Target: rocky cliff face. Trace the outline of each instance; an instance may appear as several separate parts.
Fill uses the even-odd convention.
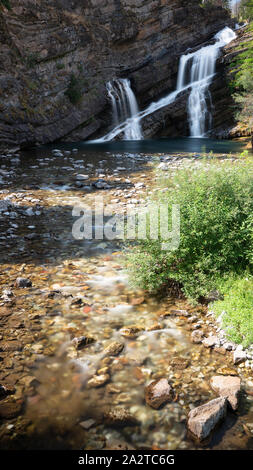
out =
[[[0,140],[1,144],[26,146],[36,143],[46,143],[61,139],[74,141],[93,137],[106,131],[111,122],[111,110],[105,87],[107,80],[119,77],[129,77],[140,106],[144,106],[175,88],[179,56],[188,49],[200,45],[211,38],[216,32],[230,22],[228,15],[221,7],[200,8],[197,1],[167,0],[11,0],[11,11],[0,6]],[[146,125],[148,136],[163,131],[164,126],[172,133],[185,134],[185,107],[179,103],[175,109],[163,110],[162,119],[153,117]]]
[[[211,85],[210,89],[213,99],[213,123],[212,136],[220,138],[231,138],[246,137],[251,135],[249,129],[239,122],[236,122],[235,117],[238,107],[234,102],[230,92],[229,83],[233,75],[234,66],[233,63],[237,55],[246,50],[247,50],[247,42],[252,41],[253,37],[252,33],[245,28],[242,28],[237,31],[237,38],[226,46],[223,51],[223,53],[220,57],[217,64],[217,74],[215,79]]]

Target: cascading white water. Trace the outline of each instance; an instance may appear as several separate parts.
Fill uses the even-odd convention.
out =
[[[223,47],[236,37],[235,33],[229,28],[225,28],[215,36],[216,41],[215,44],[204,47],[193,53],[188,54],[181,57],[179,67],[177,87],[177,90],[182,90],[185,86],[190,85],[191,89],[190,95],[188,101],[188,108],[190,135],[193,137],[204,137],[207,130],[209,130],[211,126],[212,116],[207,102],[210,97],[208,90],[215,72],[216,62],[221,47]]]
[[[208,91],[209,86],[214,76],[216,61],[220,49],[237,37],[231,28],[226,27],[213,37],[217,41],[212,45],[204,47],[197,51],[181,57],[179,65],[177,85],[177,89],[158,101],[149,105],[146,109],[138,113],[138,109],[135,97],[136,109],[135,113],[133,107],[129,118],[119,124],[110,132],[103,137],[92,142],[103,142],[110,141],[122,133],[128,141],[130,135],[135,134],[135,140],[140,140],[142,136],[140,128],[140,120],[160,109],[173,103],[181,92],[191,89],[188,103],[189,121],[191,136],[203,137],[205,133],[205,128],[206,124],[210,123],[211,116],[208,110],[206,99],[210,99],[210,95]],[[108,93],[112,101],[113,110],[118,109],[115,108],[117,100],[116,95],[111,96],[112,90],[109,85]],[[138,137],[132,129],[139,129],[140,137]],[[133,95],[129,82],[128,83],[129,88]]]
[[[142,133],[141,129],[140,120],[134,118],[139,114],[138,105],[134,94],[131,88],[129,79],[117,79],[107,84],[107,91],[112,103],[113,115],[113,122],[116,126],[130,118],[130,125],[125,127],[124,134],[124,138],[127,140],[142,140]]]

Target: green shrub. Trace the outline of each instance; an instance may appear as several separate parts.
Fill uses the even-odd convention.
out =
[[[237,343],[241,343],[245,346],[247,346],[253,342],[253,280],[252,276],[240,278],[233,276],[231,276],[226,279],[221,281],[218,284],[218,289],[224,296],[224,300],[217,301],[211,306],[213,311],[217,316],[221,316],[222,322],[222,326],[226,332],[228,339],[230,339]]]
[[[245,19],[251,21],[253,20],[253,1],[251,0],[241,0],[240,5],[240,14],[242,19]]]
[[[79,103],[81,100],[83,96],[84,81],[83,79],[72,74],[71,77],[69,85],[65,93],[65,94],[69,99],[71,103],[75,105]]]
[[[9,0],[0,0],[2,5],[4,6],[9,10],[11,10],[11,5]]]
[[[245,125],[252,134],[253,130],[253,39],[252,40],[240,43],[240,48],[244,48],[245,50],[236,56],[235,60],[232,64],[231,74],[233,78],[230,82],[230,85],[236,105],[236,119],[240,121]],[[252,38],[253,38],[253,22],[247,28],[247,32],[250,33]]]
[[[65,68],[65,67],[64,63],[57,63],[56,66],[57,70],[61,70]]]
[[[240,164],[228,162],[222,163],[213,161],[203,162],[196,167],[191,166],[177,171],[173,178],[166,178],[164,183],[167,188],[166,192],[160,192],[158,198],[159,202],[166,202],[170,208],[174,204],[180,204],[180,244],[178,249],[172,252],[162,251],[161,246],[161,240],[143,240],[130,250],[127,261],[131,277],[134,283],[151,292],[156,292],[167,287],[173,282],[181,286],[184,293],[190,300],[196,300],[208,294],[212,289],[216,288],[217,279],[229,272],[238,273],[253,267],[253,167],[249,159],[241,159]]]

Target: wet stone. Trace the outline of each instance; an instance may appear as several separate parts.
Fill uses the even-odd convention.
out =
[[[161,330],[163,328],[162,325],[158,324],[160,323],[156,323],[152,325],[147,328],[147,331],[152,332],[152,331]]]
[[[21,382],[21,383],[25,385],[26,388],[33,387],[34,387],[39,384],[39,382],[35,377],[31,376],[24,376],[26,377],[22,377]]]
[[[237,376],[238,374],[236,370],[228,367],[226,366],[222,367],[220,367],[217,371],[218,374],[223,375]]]
[[[32,284],[31,280],[26,278],[19,277],[17,278],[15,283],[16,287],[21,288],[27,288],[32,286]]]
[[[75,349],[81,349],[90,344],[94,342],[95,340],[94,338],[86,336],[83,336],[79,337],[75,337],[72,341],[73,345],[77,348]]]
[[[150,383],[145,389],[145,400],[147,404],[151,407],[155,409],[159,408],[166,403],[172,400],[173,396],[173,392],[172,388],[168,383],[167,379],[163,378],[164,379],[159,379]]]
[[[109,374],[104,374],[102,375],[96,375],[91,378],[87,383],[88,388],[97,388],[104,385],[105,384],[110,380],[110,378]]]
[[[180,357],[175,357],[170,361],[170,365],[174,368],[179,370],[183,370],[187,368],[190,364],[190,361],[188,359]]]
[[[124,348],[124,343],[114,342],[110,344],[105,348],[104,353],[109,356],[116,356],[120,354]]]
[[[82,428],[86,430],[88,430],[95,424],[95,420],[91,419],[87,419],[89,420],[83,421],[79,423]]]
[[[138,336],[141,331],[144,329],[138,326],[128,326],[130,327],[125,327],[120,329],[120,334],[123,336],[130,338],[134,338]]]
[[[104,418],[105,422],[108,426],[117,427],[133,426],[138,425],[138,421],[126,408],[122,407],[115,407],[115,408],[108,411],[104,413]]]
[[[12,341],[1,342],[0,345],[0,352],[1,350],[5,352],[21,351],[22,349],[22,345],[19,341],[14,340]]]

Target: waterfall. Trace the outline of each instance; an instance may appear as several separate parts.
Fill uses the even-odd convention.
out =
[[[182,90],[185,86],[190,85],[191,89],[188,101],[188,110],[190,134],[193,137],[204,137],[206,133],[211,127],[212,117],[211,112],[208,106],[208,99],[210,102],[210,94],[207,92],[215,73],[216,61],[219,54],[220,48],[227,44],[236,37],[235,33],[229,28],[225,28],[215,36],[216,41],[215,44],[204,47],[193,53],[188,54],[181,57],[179,66],[177,88],[178,91]]]
[[[158,101],[150,104],[147,108],[139,112],[134,94],[131,89],[129,81],[124,79],[115,81],[120,82],[124,92],[125,99],[128,103],[127,107],[129,116],[126,120],[122,114],[123,104],[122,97],[118,86],[115,93],[115,85],[111,82],[107,86],[108,93],[112,102],[114,118],[116,125],[114,129],[103,137],[92,142],[103,142],[110,141],[122,133],[126,139],[133,139],[140,140],[142,137],[140,122],[144,117],[149,115],[160,109],[173,103],[181,92],[190,90],[188,102],[188,109],[190,133],[192,137],[203,137],[211,124],[211,114],[208,108],[208,101],[211,102],[211,98],[208,89],[215,74],[216,61],[219,54],[220,49],[237,37],[236,35],[230,28],[226,27],[214,36],[215,43],[204,47],[193,53],[181,56],[179,66],[176,90],[170,93],[166,96]]]
[[[113,122],[114,126],[116,126],[130,118],[130,125],[125,128],[124,132],[124,136],[125,140],[141,140],[142,136],[140,120],[134,118],[139,114],[138,105],[134,94],[131,88],[129,79],[118,79],[111,82],[107,83],[107,89],[108,95],[111,100],[113,112]]]

